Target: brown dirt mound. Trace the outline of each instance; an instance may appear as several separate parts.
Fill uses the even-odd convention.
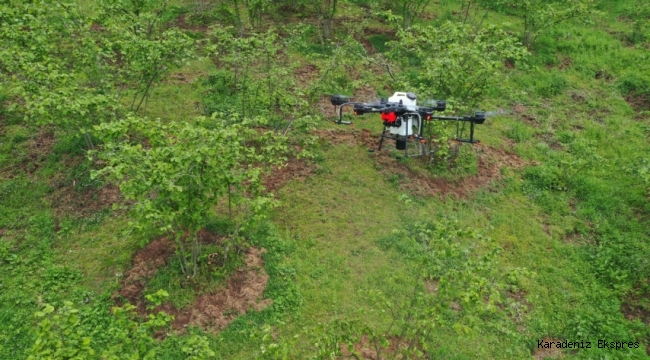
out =
[[[405,165],[400,164],[386,151],[375,152],[370,155],[381,168],[381,172],[388,176],[396,175],[407,181],[401,181],[399,185],[401,190],[408,191],[419,196],[450,195],[457,197],[466,197],[480,188],[487,187],[491,183],[502,178],[501,169],[506,167],[518,169],[529,164],[515,154],[502,149],[498,149],[479,144],[475,144],[472,148],[476,154],[478,162],[478,174],[460,179],[455,181],[442,178],[433,178],[424,172],[417,172]],[[333,144],[358,144],[368,148],[377,149],[378,140],[376,135],[365,129],[348,131],[336,129],[328,129],[315,132],[318,136]]]
[[[277,169],[263,178],[262,182],[267,191],[273,192],[284,186],[289,181],[295,179],[304,179],[311,175],[316,168],[316,165],[310,164],[306,161],[302,159],[294,159],[289,160],[286,166]]]
[[[32,141],[29,145],[29,155],[31,159],[38,159],[50,153],[51,150],[55,143],[54,133],[51,132],[41,131]]]
[[[50,179],[49,184],[52,191],[48,196],[56,215],[60,218],[65,215],[75,217],[86,217],[97,213],[103,209],[111,206],[117,203],[124,203],[125,201],[118,187],[112,184],[107,184],[100,188],[89,186],[94,184],[84,184],[81,182],[89,180],[77,179],[71,180],[62,174],[60,174]],[[75,156],[66,156],[63,161],[66,168],[71,169],[79,167],[87,159],[82,155]],[[98,161],[95,166],[99,165]]]
[[[646,324],[650,325],[650,307],[645,307],[637,302],[631,302],[625,302],[621,305],[621,309],[627,319],[632,320],[640,320]],[[650,300],[647,301],[650,303]]]
[[[133,267],[124,274],[122,288],[117,293],[135,306],[140,314],[144,314],[146,308],[142,295],[145,285],[146,279],[151,277],[161,267],[167,263],[167,259],[173,252],[173,242],[166,237],[162,237],[151,242],[145,247],[137,251],[133,258]]]
[[[396,161],[385,153],[377,154],[378,161],[384,168],[386,172],[401,174],[411,181],[401,183],[400,187],[417,195],[427,196],[438,195],[451,195],[459,198],[468,196],[480,188],[486,187],[493,182],[502,179],[501,169],[508,167],[518,169],[526,165],[526,162],[516,155],[503,150],[478,144],[473,146],[473,151],[477,154],[478,168],[478,175],[466,177],[455,181],[442,178],[432,178],[426,174],[416,173],[406,166],[397,164]]]
[[[212,294],[204,294],[198,297],[190,310],[188,323],[215,331],[221,331],[238,316],[243,314],[252,309],[260,311],[272,304],[272,299],[262,299],[269,277],[264,270],[262,256],[267,251],[264,249],[249,248],[245,256],[245,267],[239,270],[230,278],[222,291]],[[177,319],[174,323],[174,329],[184,325]]]
[[[155,313],[162,311],[175,316],[171,327],[176,330],[181,330],[189,325],[193,325],[216,331],[222,330],[238,316],[252,309],[259,311],[270,305],[272,300],[262,298],[269,277],[264,270],[262,256],[266,251],[265,249],[248,248],[244,257],[245,266],[240,269],[227,280],[224,288],[215,293],[200,295],[191,306],[181,309],[174,308],[170,303],[166,303],[154,309]],[[173,253],[173,242],[165,236],[153,241],[134,255],[133,260],[133,267],[125,273],[122,287],[117,294],[135,306],[139,315],[144,316],[148,313],[143,295],[146,279],[154,275],[159,268],[167,264],[167,260]],[[200,242],[205,243],[220,242],[223,238],[202,230],[198,234]]]

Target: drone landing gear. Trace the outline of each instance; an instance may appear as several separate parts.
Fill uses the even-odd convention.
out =
[[[377,150],[381,152],[383,144],[385,138],[386,139],[395,140],[396,144],[396,150],[405,150],[405,157],[413,157],[420,156],[424,154],[425,142],[424,138],[418,135],[404,136],[391,134],[386,131],[390,128],[388,126],[384,126],[380,139]],[[408,145],[413,143],[413,146]],[[371,152],[375,152],[372,149]]]
[[[474,138],[474,127],[475,123],[474,122],[470,122],[470,136],[467,140],[462,138],[461,137],[462,130],[460,130],[460,125],[458,122],[456,125],[456,131],[457,135],[455,140],[458,142],[465,143],[473,144],[480,143],[480,141],[475,139]]]

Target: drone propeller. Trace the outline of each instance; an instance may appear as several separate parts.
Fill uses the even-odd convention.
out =
[[[486,118],[494,117],[503,115],[507,115],[511,114],[511,111],[506,110],[502,109],[497,109],[499,110],[484,112]]]
[[[447,105],[445,100],[441,100],[429,99],[422,103],[426,106],[422,106],[431,109],[431,111],[445,111]]]

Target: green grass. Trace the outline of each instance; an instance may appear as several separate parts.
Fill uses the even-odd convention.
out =
[[[488,120],[476,133],[484,146],[510,149],[530,164],[522,170],[504,169],[502,182],[461,199],[416,198],[397,189],[400,178],[384,176],[363,147],[343,144],[322,148],[320,169],[305,180],[288,182],[277,194],[282,205],[271,213],[269,222],[246,234],[252,245],[266,247],[265,266],[271,277],[266,294],[275,304],[262,312],[248,312],[219,334],[205,334],[220,358],[255,358],[261,345],[260,328],[269,324],[279,343],[297,336],[300,344],[290,352],[290,358],[305,358],[313,353],[313,339],[305,330],[335,319],[360,319],[379,331],[386,331],[392,318],[379,300],[379,293],[394,303],[404,302],[416,279],[415,271],[401,252],[380,246],[395,230],[417,221],[457,220],[460,226],[483,230],[502,250],[495,265],[499,273],[522,267],[532,272],[521,280],[520,289],[526,305],[516,321],[510,316],[521,303],[505,299],[500,310],[475,322],[470,333],[459,333],[451,328],[436,328],[431,345],[432,358],[465,359],[519,359],[528,357],[543,337],[572,340],[642,341],[641,349],[632,351],[584,350],[563,353],[564,358],[644,358],[650,335],[648,324],[626,319],[620,307],[632,293],[642,301],[650,296],[641,284],[648,281],[650,249],[648,234],[650,207],[645,187],[628,168],[637,161],[649,157],[648,120],[624,100],[630,91],[643,92],[648,88],[648,51],[640,46],[630,47],[623,39],[630,26],[617,18],[627,1],[602,1],[600,7],[607,13],[592,25],[562,24],[540,38],[528,62],[503,75],[483,104],[486,110],[504,109],[512,112]],[[39,131],[15,118],[3,118],[0,134],[0,358],[22,358],[34,341],[32,314],[44,303],[61,304],[63,300],[73,300],[90,324],[103,324],[109,318],[110,294],[119,288],[120,275],[130,268],[132,255],[155,235],[133,232],[128,213],[106,210],[80,220],[74,213],[59,218],[51,200],[54,179],[80,182],[88,177],[89,165],[71,165],[70,159],[82,156],[83,141],[57,129],[55,146],[39,164],[30,158],[30,143]],[[154,86],[142,114],[168,121],[188,120],[202,114],[206,87],[204,78],[218,70],[210,61],[197,59]],[[191,304],[197,293],[179,281],[182,275],[173,261],[147,282],[146,294],[165,288],[179,307]],[[360,71],[361,79],[351,79],[344,74],[325,86],[347,91],[367,82],[384,94],[387,78]],[[454,179],[476,174],[476,161],[470,152],[462,152],[455,169],[434,174]],[[160,343],[160,359],[182,359],[186,335],[169,337]],[[311,47],[294,49],[293,60],[327,66],[329,60],[307,58],[322,51],[315,39]],[[430,24],[454,18],[455,3],[431,4],[428,10],[439,14]],[[518,31],[522,22],[504,14],[491,13],[488,23],[508,22],[509,30]],[[382,126],[375,116],[354,119],[357,126],[378,134]],[[224,275],[212,274],[201,285],[205,291],[221,285]],[[372,35],[367,39],[380,52],[386,51],[386,35]],[[93,12],[92,4],[84,4],[84,12]],[[106,335],[94,334],[99,344]],[[306,36],[316,39],[315,30]],[[409,162],[415,169],[422,164]]]

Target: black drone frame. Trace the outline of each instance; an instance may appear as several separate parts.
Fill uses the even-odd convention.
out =
[[[448,116],[435,116],[433,112],[441,112],[446,110],[446,101],[442,100],[434,100],[431,106],[416,106],[416,110],[410,110],[401,103],[390,103],[386,99],[382,99],[379,103],[372,103],[352,102],[349,97],[340,95],[332,95],[331,102],[338,114],[338,119],[335,123],[341,125],[352,125],[353,122],[343,121],[342,116],[342,111],[344,106],[352,106],[355,115],[362,115],[366,113],[394,113],[401,122],[406,121],[406,127],[409,129],[408,125],[409,119],[419,118],[419,124],[418,133],[405,138],[395,135],[386,134],[386,130],[390,127],[384,123],[384,128],[381,135],[378,150],[381,150],[384,138],[400,141],[416,140],[421,142],[425,141],[424,134],[424,129],[426,122],[434,120],[449,121],[456,121],[456,141],[471,144],[479,143],[479,140],[474,139],[474,124],[484,124],[487,115],[483,112],[477,112],[472,116],[464,116],[460,117]],[[464,131],[464,124],[470,122],[469,138],[461,138]],[[406,156],[408,156],[408,147],[406,147]],[[461,122],[463,125],[461,129]]]

